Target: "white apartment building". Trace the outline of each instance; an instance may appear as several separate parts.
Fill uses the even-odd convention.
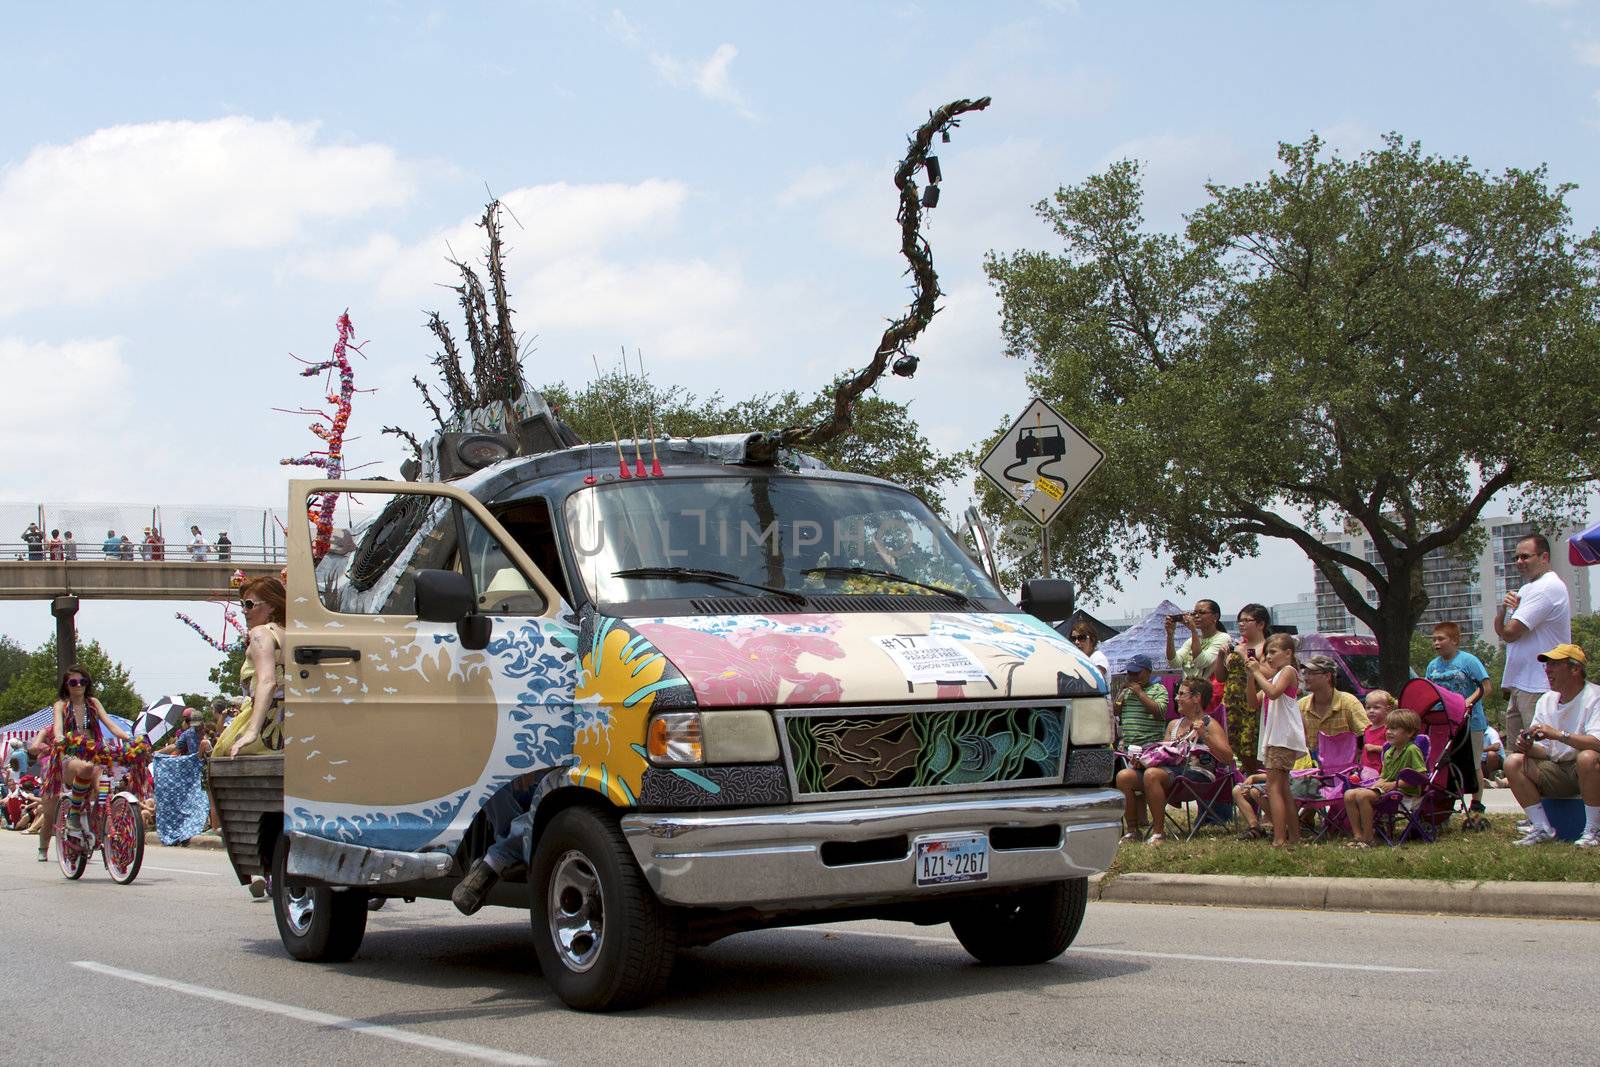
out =
[[[1424,558],[1424,582],[1430,602],[1417,630],[1427,633],[1437,621],[1453,621],[1461,626],[1464,641],[1475,638],[1498,643],[1492,626],[1495,609],[1506,593],[1522,584],[1514,563],[1516,541],[1535,531],[1530,523],[1503,516],[1483,519],[1489,536],[1479,556],[1464,560],[1448,556],[1445,550],[1436,550]],[[1547,535],[1551,543],[1553,568],[1568,587],[1574,617],[1590,612],[1589,568],[1573,568],[1568,561],[1566,541],[1580,529],[1572,526]],[[1320,632],[1370,635],[1371,631],[1348,613],[1325,577],[1313,566],[1316,617],[1315,629]],[[1321,538],[1324,543],[1382,566],[1371,542],[1364,532],[1329,533]],[[1368,581],[1346,569],[1346,574],[1372,604],[1378,597]]]

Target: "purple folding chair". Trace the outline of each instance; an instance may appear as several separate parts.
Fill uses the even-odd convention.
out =
[[[1201,827],[1212,821],[1225,826],[1232,822],[1219,809],[1231,809],[1233,788],[1242,780],[1235,764],[1217,766],[1214,778],[1210,782],[1195,781],[1174,776],[1168,789],[1167,804],[1169,809],[1168,822],[1174,826],[1185,842],[1191,840]],[[1220,706],[1209,713],[1226,732],[1226,708]],[[1188,810],[1191,803],[1195,806],[1193,811]]]
[[[1312,841],[1323,841],[1331,830],[1348,831],[1348,825],[1343,802],[1344,791],[1349,787],[1349,775],[1353,772],[1359,773],[1363,735],[1351,732],[1335,734],[1318,733],[1316,768],[1292,772],[1291,779],[1314,780],[1317,784],[1317,795],[1313,797],[1294,797],[1297,812],[1313,812]]]

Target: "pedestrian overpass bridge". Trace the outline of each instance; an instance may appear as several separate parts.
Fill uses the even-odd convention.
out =
[[[100,503],[0,503],[0,601],[46,600],[56,621],[57,647],[63,670],[76,655],[75,615],[82,600],[202,601],[232,598],[237,594],[230,581],[238,570],[249,578],[277,575],[287,561],[283,512],[269,508],[220,505],[160,505]],[[37,526],[47,540],[41,544],[26,540],[30,524]],[[167,539],[159,546],[144,544],[144,536],[154,529]],[[192,527],[200,528],[203,545],[192,550],[189,543]],[[63,536],[59,548],[51,534],[59,530]],[[68,531],[76,534],[70,546],[64,540]],[[218,543],[225,532],[228,544]],[[124,535],[130,543],[118,545]]]

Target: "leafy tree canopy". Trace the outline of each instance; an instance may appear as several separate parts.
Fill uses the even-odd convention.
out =
[[[833,410],[832,393],[822,393],[808,399],[793,391],[764,394],[739,402],[726,401],[719,392],[702,397],[676,386],[664,388],[613,372],[577,391],[564,383],[540,387],[547,400],[586,442],[610,441],[614,425],[631,463],[634,457],[632,442],[636,429],[641,441],[649,435],[652,412],[656,431],[676,437],[699,437],[730,433],[762,431],[815,424]],[[934,450],[912,417],[908,406],[869,393],[856,401],[852,432],[808,451],[832,467],[888,479],[916,493],[936,509],[942,507],[941,485],[965,473],[960,457]],[[644,442],[645,460],[649,463],[648,442]]]
[[[26,664],[29,654],[23,646],[8,636],[0,636],[0,693],[4,692]]]
[[[57,670],[55,637],[53,635],[28,657],[22,668],[0,695],[0,723],[13,722],[50,705],[56,700],[60,678]],[[88,671],[95,682],[95,695],[109,713],[130,718],[144,708],[144,701],[133,688],[129,672],[118,662],[113,661],[96,640],[78,646],[78,664]]]
[[[240,646],[227,653],[222,661],[208,673],[208,679],[222,696],[239,697],[244,694],[239,680],[239,673],[244,661],[244,647]]]
[[[1544,168],[1488,174],[1390,135],[1379,148],[1349,159],[1327,153],[1319,138],[1279,146],[1280,168],[1244,186],[1211,185],[1181,234],[1150,232],[1144,224],[1139,166],[1123,161],[1036,206],[1064,244],[1061,252],[990,253],[985,268],[1000,294],[1007,353],[1030,363],[1029,383],[1107,450],[1106,464],[1057,522],[1056,543],[1097,548],[1064,552],[1063,568],[1084,586],[1113,588],[1158,552],[1170,558],[1169,575],[1200,575],[1257,552],[1262,536],[1297,544],[1329,580],[1350,612],[1378,633],[1390,684],[1404,679],[1410,631],[1427,605],[1420,561],[1430,550],[1452,546],[1475,552],[1481,512],[1495,494],[1508,489],[1513,509],[1545,523],[1578,509],[1600,465],[1600,390],[1595,389],[1600,234],[1574,235],[1564,185],[1549,186]],[[1376,560],[1324,545],[1318,534],[1350,527],[1373,538]],[[1351,574],[1373,583],[1378,602],[1369,604]],[[1006,502],[989,492],[985,506],[1004,518]]]

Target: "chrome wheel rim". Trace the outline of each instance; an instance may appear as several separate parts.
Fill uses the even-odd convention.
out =
[[[573,972],[585,972],[595,964],[603,943],[604,913],[600,879],[591,861],[581,852],[569,851],[558,860],[550,878],[548,890],[548,922],[553,943],[562,963]]]
[[[290,928],[296,936],[305,936],[309,931],[314,913],[314,906],[311,889],[303,886],[293,888],[285,884],[284,905],[285,917]]]

